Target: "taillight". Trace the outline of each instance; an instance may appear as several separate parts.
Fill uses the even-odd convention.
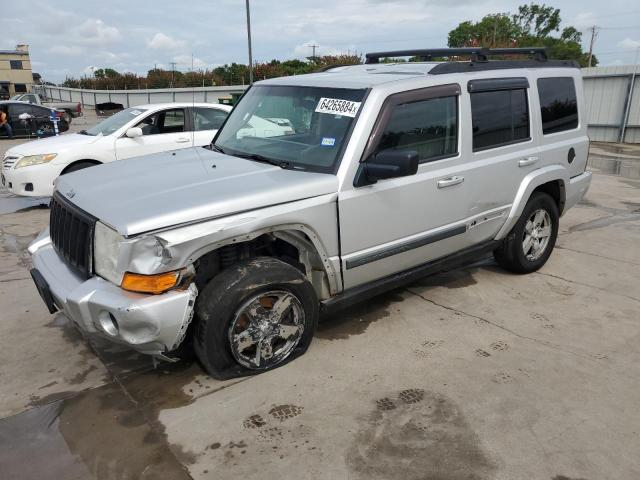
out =
[[[58,111],[56,111],[56,117],[58,118],[62,118],[64,114],[64,112]]]
[[[77,113],[81,113],[82,111],[82,107],[81,103],[78,103],[77,106]]]

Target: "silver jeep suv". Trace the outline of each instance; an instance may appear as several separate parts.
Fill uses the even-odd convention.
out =
[[[365,65],[335,67],[319,73],[260,81],[246,92],[209,147],[173,151],[100,166],[59,177],[51,206],[50,227],[31,244],[34,282],[50,311],[62,310],[80,329],[161,358],[174,359],[179,345],[192,345],[208,373],[222,379],[278,367],[305,352],[311,341],[320,315],[431,273],[459,265],[481,254],[493,251],[498,264],[511,272],[526,273],[539,269],[549,258],[557,238],[559,217],[583,197],[592,179],[586,168],[588,148],[580,71],[572,62],[547,60],[543,49],[451,49],[369,53]],[[422,62],[381,63],[381,57],[418,56]],[[513,54],[527,59],[490,61],[488,56]],[[466,61],[431,62],[431,57],[468,58]]]

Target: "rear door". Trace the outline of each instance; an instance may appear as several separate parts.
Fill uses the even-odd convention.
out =
[[[191,109],[193,122],[193,136],[194,146],[204,146],[210,144],[217,131],[225,120],[228,115],[228,112],[214,107],[195,107]]]
[[[9,106],[9,122],[11,125],[13,130],[13,134],[17,136],[28,136],[35,132],[32,125],[32,118],[34,114],[32,105],[27,103],[11,103]],[[29,115],[30,118],[26,119],[21,119],[20,116],[25,114]]]
[[[116,140],[116,158],[119,160],[139,156],[190,147],[194,144],[189,128],[185,108],[173,108],[151,113],[134,126],[141,128],[143,133],[142,137],[132,138],[122,136]]]

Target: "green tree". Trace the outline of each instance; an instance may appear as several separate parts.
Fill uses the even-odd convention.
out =
[[[561,17],[560,10],[544,4],[540,5],[532,3],[520,6],[515,14],[505,13],[491,14],[484,17],[478,22],[464,21],[448,33],[448,45],[452,47],[467,47],[478,46],[491,48],[498,47],[546,47],[549,58],[578,61],[582,67],[587,65],[587,55],[582,51],[581,34],[574,26],[567,26],[560,32]],[[593,66],[597,64],[595,56],[592,61]]]

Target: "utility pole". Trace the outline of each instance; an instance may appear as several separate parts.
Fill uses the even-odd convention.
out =
[[[174,72],[175,70],[176,62],[170,62],[171,68],[171,88],[173,88],[174,84]]]
[[[308,46],[312,49],[312,58],[315,62],[316,56],[316,48],[319,48],[319,45],[313,44]]]
[[[597,27],[595,25],[591,27],[591,36],[589,49],[588,60],[588,67],[591,67],[592,65],[593,48],[596,36],[598,36],[597,35],[596,31]]]
[[[249,66],[249,84],[252,85],[253,81],[253,71],[252,48],[251,34],[250,19],[250,9],[249,0],[246,0],[246,10],[247,26],[248,44]]]

